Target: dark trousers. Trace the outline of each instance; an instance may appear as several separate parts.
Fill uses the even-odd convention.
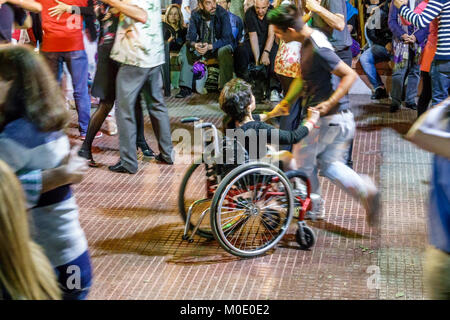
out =
[[[292,131],[296,129],[300,123],[301,119],[301,104],[302,98],[298,98],[293,104],[290,108],[289,115],[280,117],[280,124],[279,122],[280,129],[285,130]],[[285,96],[294,78],[286,77],[287,76],[278,75]],[[292,145],[280,145],[279,149],[282,150],[292,151]]]
[[[417,114],[418,118],[419,116],[427,111],[429,105],[432,98],[432,94],[431,79],[429,72],[427,72],[421,71],[422,83],[422,90],[418,100],[417,109]]]
[[[255,63],[255,61],[251,46],[249,41],[245,41],[242,45],[238,46],[235,52],[234,64],[236,76],[245,80],[249,82],[249,66],[251,63]],[[278,50],[278,46],[275,42],[269,55],[270,64],[268,67],[268,74],[267,79],[268,83],[267,85],[270,91],[274,89],[281,93],[281,86],[274,71],[274,66],[275,58]],[[260,49],[260,55],[262,55],[264,48]]]

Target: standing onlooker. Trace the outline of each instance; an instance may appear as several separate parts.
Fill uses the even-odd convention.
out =
[[[405,93],[405,106],[416,111],[417,107],[415,100],[420,78],[419,62],[428,34],[427,28],[419,28],[412,25],[399,16],[399,10],[391,3],[389,14],[388,23],[393,36],[394,66],[392,76],[391,98],[392,100],[390,109],[390,113],[399,110],[402,102],[402,96],[405,80],[407,77],[407,83]],[[410,8],[414,10],[422,0],[408,0]]]
[[[115,8],[122,13],[124,18],[120,20],[110,57],[121,64],[116,78],[116,115],[119,134],[120,154],[120,160],[114,165],[108,167],[111,171],[123,173],[136,173],[138,168],[136,149],[136,135],[135,104],[142,89],[151,97],[152,104],[147,106],[153,129],[158,140],[160,154],[156,158],[161,161],[169,164],[173,164],[172,153],[173,152],[168,111],[163,98],[162,66],[164,62],[164,43],[163,39],[160,0],[133,0],[127,3],[117,0],[104,0],[103,2]]]
[[[12,36],[12,30],[14,23],[21,25],[24,23],[27,16],[25,11],[20,7],[13,4],[20,1],[14,1],[0,0],[0,43],[7,43],[11,42]]]
[[[0,274],[0,300],[7,300],[11,299],[16,300],[55,300],[61,298],[61,293],[57,283],[55,274],[48,260],[45,256],[42,249],[31,239],[27,211],[26,213],[24,194],[18,179],[8,166],[0,159]]]
[[[41,5],[40,10],[33,10],[41,13],[43,32],[43,42],[40,49],[43,55],[46,59],[54,75],[58,78],[62,70],[63,62],[66,62],[71,76],[74,89],[74,98],[77,110],[80,136],[83,140],[85,138],[90,117],[91,102],[88,87],[88,60],[87,55],[84,49],[83,34],[83,19],[78,14],[73,17],[71,13],[66,12],[57,17],[52,17],[50,9],[55,6],[54,0],[34,0]],[[68,6],[87,7],[87,0],[66,0]]]
[[[417,27],[425,28],[437,17],[439,22],[438,31],[438,43],[435,57],[433,62],[431,72],[434,74],[431,76],[432,82],[432,104],[434,105],[440,103],[448,97],[448,91],[450,87],[450,52],[448,49],[448,39],[450,36],[450,0],[430,0],[422,13],[418,14],[413,12],[407,5],[407,0],[394,0],[394,5],[400,10],[400,15]]]
[[[44,170],[59,167],[69,154],[70,145],[69,140],[64,132],[69,120],[69,113],[66,109],[58,86],[43,59],[30,49],[19,46],[4,46],[0,48],[0,82],[9,82],[8,97],[2,105],[0,117],[0,156],[16,173],[22,170]],[[43,247],[46,255],[55,269],[65,299],[85,299],[91,286],[92,273],[87,241],[78,219],[78,207],[70,185],[66,184],[43,193],[32,207],[31,212],[35,232],[34,237],[37,243]],[[75,287],[69,280],[75,268],[80,276]]]
[[[450,98],[439,104],[439,105],[428,111],[420,117],[407,134],[406,138],[426,150],[435,154],[433,161],[428,220],[429,234],[429,240],[430,244],[426,250],[425,254],[424,271],[424,282],[425,286],[428,290],[431,299],[450,300]]]

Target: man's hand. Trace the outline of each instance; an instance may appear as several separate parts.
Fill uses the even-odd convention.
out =
[[[267,119],[266,120],[270,118],[281,116],[285,116],[289,115],[290,106],[288,102],[287,101],[283,99],[278,105],[276,105],[274,109],[266,114],[267,115]]]
[[[260,63],[266,66],[270,65],[270,62],[269,55],[265,50],[261,56],[260,61]]]
[[[65,158],[62,164],[61,169],[67,179],[70,184],[75,184],[81,182],[84,176],[88,169],[88,161],[84,158],[79,156],[78,153],[80,147],[75,147],[71,149],[70,154]]]
[[[334,105],[330,102],[328,100],[321,103],[315,107],[313,109],[319,112],[320,114],[320,116],[324,116],[332,109]]]
[[[201,55],[205,55],[208,50],[208,48],[207,44],[201,43],[196,43],[194,47],[197,52]]]
[[[316,12],[320,11],[322,7],[321,8],[320,1],[316,0],[306,0],[306,8],[312,12]]]
[[[407,4],[407,0],[394,0],[394,5],[399,9],[402,5],[406,5]]]

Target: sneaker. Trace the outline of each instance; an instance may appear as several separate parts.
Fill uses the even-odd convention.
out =
[[[270,100],[272,102],[278,102],[282,100],[280,93],[276,90],[275,89],[271,91]]]
[[[371,178],[365,175],[360,175],[366,184],[367,188],[368,188],[368,192],[367,196],[361,199],[361,202],[366,211],[367,224],[371,227],[379,227],[381,218],[381,195],[377,188],[374,184]]]
[[[106,133],[111,136],[113,136],[117,134],[118,132],[118,130],[116,122],[114,118],[110,116],[108,116],[105,121],[106,123]]]
[[[372,100],[374,100],[386,99],[390,96],[387,93],[386,89],[382,87],[378,87],[374,92],[371,97]]]
[[[311,210],[306,213],[305,218],[305,219],[316,220],[324,220],[325,218],[325,200],[319,195],[311,192],[310,197],[312,202],[312,206]]]
[[[94,139],[102,137],[103,135],[101,131],[98,131],[95,136]],[[80,134],[80,139],[84,141],[86,138],[86,134]]]
[[[190,88],[184,87],[179,87],[181,88],[179,92],[175,97],[178,98],[185,98],[191,95],[192,94],[192,90]]]

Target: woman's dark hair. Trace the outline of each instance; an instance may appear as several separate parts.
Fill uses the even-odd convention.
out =
[[[236,78],[226,83],[220,94],[219,100],[219,104],[222,110],[235,121],[241,122],[248,114],[247,107],[251,104],[252,100],[252,94],[251,85],[240,78]]]
[[[299,32],[303,28],[304,24],[302,17],[303,15],[302,10],[293,4],[285,4],[279,6],[276,8],[269,11],[267,15],[267,19],[269,23],[274,25],[285,32],[288,28],[292,28]]]
[[[66,127],[70,118],[63,99],[59,86],[44,60],[29,47],[20,45],[0,45],[0,79],[12,82],[9,90],[3,105],[0,109],[2,113],[0,119],[4,119],[0,125],[0,129],[10,122],[20,118],[25,118],[37,126],[39,130],[46,132],[61,130]]]

